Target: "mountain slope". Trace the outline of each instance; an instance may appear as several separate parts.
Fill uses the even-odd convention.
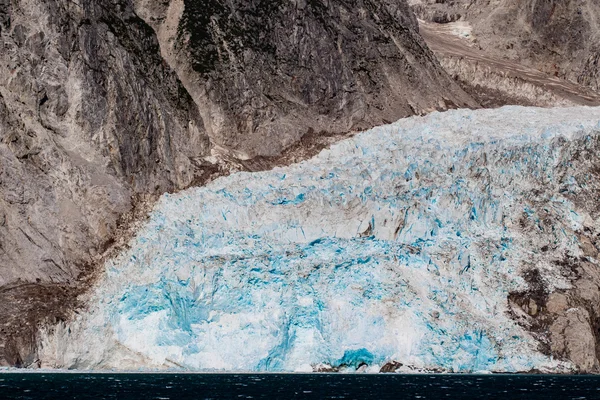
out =
[[[463,21],[441,24],[419,20],[420,33],[447,72],[457,80],[463,88],[486,108],[506,104],[530,105],[543,107],[585,105],[592,106],[600,105],[600,93],[587,87],[543,72],[515,61],[510,60],[480,48],[467,22]]]
[[[533,67],[547,74],[565,79],[588,87],[596,91],[600,91],[600,7],[597,0],[571,0],[563,1],[541,0],[460,0],[448,1],[426,0],[411,0],[412,7],[420,18],[433,22],[446,23],[460,19],[469,23],[472,27],[472,32],[480,47],[493,56],[520,63],[525,66]]]
[[[405,1],[374,0],[294,1],[246,0],[242,1],[204,0],[175,0],[160,3],[138,0],[136,10],[157,32],[163,54],[194,98],[204,119],[207,131],[214,143],[237,157],[274,156],[297,141],[308,132],[335,134],[365,129],[404,117],[437,109],[478,106],[445,73],[418,33],[416,20]]]
[[[196,161],[208,153],[209,145],[200,116],[193,102],[172,71],[164,64],[151,28],[135,15],[127,1],[100,2],[48,0],[1,2],[0,63],[0,281],[0,319],[4,322],[0,334],[0,364],[24,365],[34,360],[37,325],[41,322],[66,319],[74,305],[74,299],[103,253],[115,239],[118,217],[131,209],[134,197],[185,187],[203,170]]]

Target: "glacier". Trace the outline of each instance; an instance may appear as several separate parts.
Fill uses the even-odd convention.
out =
[[[512,318],[507,299],[510,293],[528,287],[521,274],[535,266],[552,289],[568,288],[569,282],[553,267],[551,260],[566,254],[579,255],[577,232],[585,225],[598,225],[590,211],[572,196],[594,184],[590,175],[591,161],[575,155],[599,150],[600,108],[585,107],[546,109],[509,106],[494,110],[457,110],[406,119],[361,133],[331,146],[312,159],[292,166],[256,173],[239,172],[201,187],[163,196],[126,251],[106,263],[104,273],[87,297],[87,309],[72,321],[45,332],[39,353],[45,367],[91,369],[152,369],[169,368],[196,371],[312,371],[325,367],[345,371],[375,371],[392,360],[412,368],[437,369],[452,372],[558,370],[568,365],[541,352],[538,341]]]

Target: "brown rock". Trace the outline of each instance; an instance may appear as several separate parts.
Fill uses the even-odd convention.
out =
[[[592,330],[590,317],[588,312],[581,308],[575,308],[569,310],[563,315],[557,318],[550,328],[552,342],[551,347],[552,351],[556,354],[560,354],[567,358],[576,365],[581,372],[595,372],[598,366],[598,361],[596,357],[596,340]]]
[[[380,373],[393,373],[403,366],[403,364],[394,360],[383,365],[380,370]]]
[[[561,314],[565,312],[569,308],[568,301],[567,297],[563,294],[555,292],[549,295],[546,305],[546,309],[551,313],[556,314]]]
[[[592,242],[587,236],[581,235],[579,237],[580,243],[580,247],[585,256],[595,258],[599,257],[598,256],[598,250]]]

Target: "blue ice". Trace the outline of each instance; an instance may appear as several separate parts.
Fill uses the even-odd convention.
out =
[[[95,294],[116,340],[127,348],[148,358],[156,365],[176,365],[190,370],[307,371],[323,364],[351,371],[363,365],[376,368],[391,360],[421,368],[441,368],[448,371],[521,371],[554,364],[537,349],[537,342],[508,316],[507,293],[527,286],[518,274],[532,262],[532,249],[552,241],[559,252],[577,248],[574,233],[583,218],[559,189],[562,184],[577,190],[576,167],[566,161],[580,146],[591,146],[584,135],[596,135],[599,113],[561,114],[553,110],[507,108],[490,111],[456,111],[407,120],[369,131],[333,146],[307,162],[267,172],[235,174],[202,187],[163,197],[127,252],[107,266],[107,274]],[[518,225],[524,216],[535,221],[542,214],[559,222],[552,232],[536,224],[526,233]],[[572,128],[562,120],[570,118],[576,120]]]

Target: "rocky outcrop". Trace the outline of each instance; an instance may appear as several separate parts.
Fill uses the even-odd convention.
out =
[[[157,30],[163,54],[176,71],[198,105],[211,139],[220,148],[240,158],[276,155],[297,141],[308,132],[335,134],[360,130],[411,115],[433,110],[477,106],[443,71],[419,35],[416,21],[405,1],[376,0],[294,1],[270,1],[176,0],[158,3],[147,0],[137,0],[137,12]]]
[[[412,0],[412,7],[419,17],[427,21],[442,23],[452,22],[458,20],[467,21],[472,26],[474,35],[480,47],[500,58],[512,60],[537,69],[545,73],[584,85],[596,91],[600,90],[600,41],[600,8],[595,0],[574,1],[530,0],[503,0],[491,2],[487,0],[456,0],[450,1],[428,0]]]
[[[118,217],[130,210],[135,197],[177,189],[189,185],[202,170],[202,158],[210,149],[201,118],[191,98],[162,59],[152,29],[134,13],[127,1],[23,1],[0,3],[0,130],[0,328],[0,364],[21,364],[31,360],[36,326],[43,320],[65,319],[74,299],[106,249],[114,241]]]
[[[528,284],[528,290],[510,294],[509,301],[515,319],[528,329],[532,331],[540,342],[540,347],[544,352],[557,358],[570,360],[576,367],[578,371],[586,373],[593,372],[597,373],[600,369],[600,271],[598,267],[598,234],[587,226],[579,233],[578,238],[582,255],[579,257],[567,256],[563,259],[555,259],[552,266],[570,281],[570,286],[558,290],[550,288],[538,269],[532,269],[523,275]],[[540,249],[547,253],[549,247]]]

